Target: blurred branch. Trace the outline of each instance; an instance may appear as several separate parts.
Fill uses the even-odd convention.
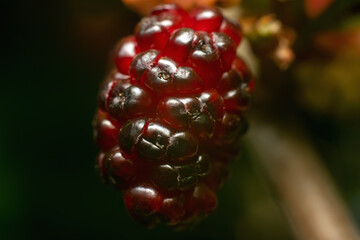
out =
[[[301,240],[356,240],[360,239],[358,232],[346,208],[336,190],[330,176],[321,164],[319,158],[305,138],[301,136],[296,136],[296,131],[288,131],[280,127],[251,119],[252,125],[248,137],[250,143],[259,160],[260,164],[263,168],[278,196],[282,207],[291,223],[292,227],[297,238]]]

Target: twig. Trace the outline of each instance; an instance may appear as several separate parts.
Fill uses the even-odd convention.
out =
[[[336,191],[330,176],[321,164],[319,158],[310,145],[303,137],[295,136],[293,131],[289,132],[276,126],[255,121],[251,121],[252,123],[248,136],[249,141],[273,187],[278,196],[281,205],[293,228],[295,236],[301,240],[356,240],[360,239],[358,232],[342,200]]]

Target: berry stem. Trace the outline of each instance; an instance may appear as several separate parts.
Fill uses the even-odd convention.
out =
[[[275,193],[278,198],[279,203],[290,223],[296,237],[301,240],[317,239],[326,240],[338,239],[347,240],[355,240],[360,239],[359,234],[354,223],[334,185],[333,181],[326,169],[322,166],[320,157],[315,152],[307,139],[296,131],[285,129],[268,122],[266,123],[251,118],[251,128],[247,137],[253,151],[256,155],[257,160]]]

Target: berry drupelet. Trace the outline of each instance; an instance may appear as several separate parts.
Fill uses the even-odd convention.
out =
[[[217,202],[215,193],[229,174],[228,163],[237,153],[236,143],[239,136],[246,131],[247,126],[243,113],[248,106],[253,84],[252,77],[244,62],[236,56],[236,48],[241,40],[241,33],[238,25],[223,17],[217,9],[209,8],[198,8],[188,13],[175,5],[162,5],[157,7],[137,25],[134,35],[122,39],[116,47],[114,57],[115,67],[104,82],[99,95],[98,104],[99,108],[94,121],[95,139],[101,150],[97,162],[97,166],[104,181],[120,190],[124,191],[124,202],[130,214],[138,221],[148,226],[153,226],[160,222],[179,228],[192,226],[216,208]]]

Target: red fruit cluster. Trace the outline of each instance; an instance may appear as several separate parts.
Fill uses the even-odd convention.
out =
[[[134,35],[122,39],[117,46],[114,57],[116,67],[110,74],[104,83],[99,95],[99,109],[94,122],[95,135],[96,141],[101,150],[97,163],[103,179],[120,190],[124,190],[124,202],[131,215],[137,220],[150,227],[160,222],[180,228],[193,225],[216,208],[217,202],[215,192],[222,184],[228,174],[228,162],[238,153],[235,144],[239,136],[245,132],[247,126],[242,114],[248,106],[252,88],[252,78],[248,69],[242,60],[236,57],[236,47],[242,38],[239,26],[225,18],[216,8],[197,8],[189,13],[174,5],[161,5],[155,9],[137,25]]]

